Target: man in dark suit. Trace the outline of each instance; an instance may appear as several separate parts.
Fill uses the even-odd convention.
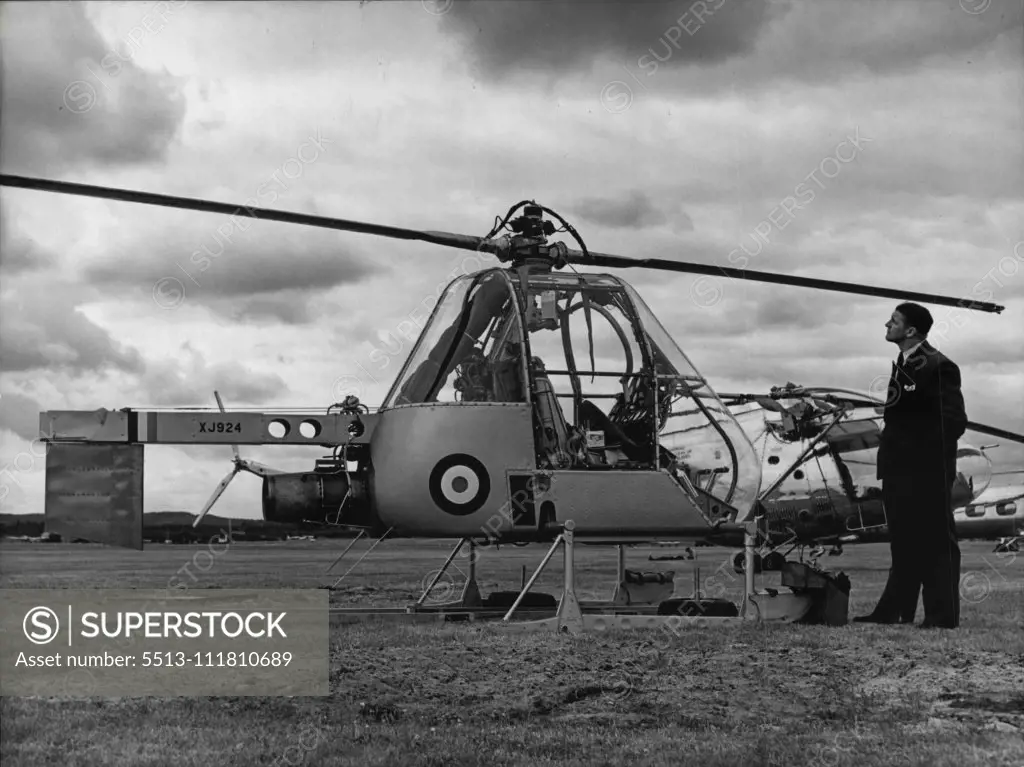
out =
[[[882,480],[883,499],[889,529],[892,564],[885,590],[871,614],[853,619],[859,622],[890,623],[913,623],[920,595],[926,612],[921,627],[956,628],[959,624],[960,553],[954,522],[951,492],[955,478],[957,442],[967,428],[959,367],[927,342],[926,337],[934,321],[927,309],[915,303],[900,303],[886,324],[886,339],[901,349],[892,371],[884,414],[884,425],[877,456],[877,478]]]

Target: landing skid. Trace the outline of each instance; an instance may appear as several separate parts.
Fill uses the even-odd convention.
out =
[[[459,607],[468,608],[483,608],[483,602],[476,577],[477,553],[477,546],[474,540],[462,538],[455,547],[443,565],[432,578],[419,598],[409,609],[423,609],[425,602],[440,580],[445,574],[463,546],[468,542],[470,546],[469,567],[469,572],[459,599],[452,602],[431,605],[431,609],[438,609]]]
[[[699,627],[716,623],[771,622],[793,622],[805,617],[814,605],[815,593],[808,589],[774,588],[759,592],[755,588],[755,549],[757,522],[745,523],[745,561],[744,598],[738,606],[723,600],[703,600],[697,582],[692,598],[672,598],[674,586],[665,574],[636,573],[625,569],[625,549],[619,545],[618,582],[610,602],[580,602],[575,589],[575,524],[567,520],[541,562],[507,609],[495,605],[493,598],[482,599],[476,577],[477,545],[470,539],[460,540],[441,567],[433,576],[416,602],[404,608],[333,608],[331,614],[345,623],[374,617],[420,621],[465,621],[488,620],[511,632],[550,631],[573,634],[616,629],[634,629]],[[469,572],[458,600],[428,604],[429,597],[467,541],[470,545]],[[557,605],[546,604],[530,591],[560,547],[563,555],[563,590]]]

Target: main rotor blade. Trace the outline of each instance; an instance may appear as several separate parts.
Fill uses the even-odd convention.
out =
[[[1005,307],[992,303],[917,292],[875,287],[858,284],[743,269],[733,267],[672,261],[665,259],[634,259],[591,252],[588,258],[575,251],[570,251],[569,260],[574,263],[605,268],[647,268],[660,270],[769,283],[886,298],[902,301],[912,301],[965,308],[994,313],[1001,313]]]
[[[329,217],[319,216],[190,198],[69,182],[34,178],[16,175],[0,174],[0,186],[5,186],[168,207],[229,215],[245,215],[258,219],[340,230],[406,240],[416,240],[461,249],[493,253],[496,249],[495,244],[480,237],[442,232],[414,230]]]
[[[1015,433],[978,423],[969,421],[967,425],[967,429],[988,435],[1024,444],[1024,435]]]
[[[498,251],[496,242],[474,236],[432,231],[422,231],[335,218],[250,207],[189,198],[14,175],[0,174],[0,185],[22,188],[231,215],[247,215],[254,218],[423,242],[460,249],[492,253]],[[568,249],[567,258],[570,263],[607,268],[645,268],[691,274],[715,276],[824,290],[959,307],[1001,314],[1005,307],[986,302],[813,278],[808,278],[728,267],[660,259],[635,259],[600,253],[584,253]]]

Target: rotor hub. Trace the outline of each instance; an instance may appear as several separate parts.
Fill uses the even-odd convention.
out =
[[[502,262],[510,262],[513,268],[526,265],[543,270],[560,269],[569,263],[569,249],[563,242],[549,243],[547,238],[556,232],[556,227],[552,222],[544,219],[542,206],[529,204],[524,207],[523,215],[509,221],[508,225],[514,234],[503,236],[494,240],[496,257]]]
[[[512,220],[509,224],[513,231],[526,237],[543,239],[555,233],[555,227],[552,222],[544,220],[542,207],[535,205],[525,205],[523,215]]]

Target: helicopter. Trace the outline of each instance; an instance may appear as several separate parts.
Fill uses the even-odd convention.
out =
[[[781,571],[791,551],[810,547],[812,559],[823,555],[825,546],[831,546],[830,556],[841,555],[845,544],[888,542],[889,534],[880,481],[876,477],[876,456],[882,425],[877,409],[885,403],[871,394],[830,387],[803,387],[789,382],[764,394],[720,394],[749,433],[762,461],[764,485],[757,498],[764,521],[764,546],[755,558],[757,571]],[[961,442],[956,453],[956,475],[950,492],[958,538],[1000,539],[997,550],[1004,549],[1024,525],[1024,487],[990,488],[993,475],[1019,472],[994,472],[988,451],[1000,444],[975,446]],[[970,421],[969,430],[1018,442],[1020,435]],[[743,546],[736,536],[712,536],[702,542],[733,547]],[[734,570],[743,572],[744,556],[735,557]],[[671,444],[672,432],[662,434],[662,443]]]
[[[584,624],[571,584],[573,542],[619,545],[623,545],[660,539],[743,535],[746,561],[752,563],[763,464],[743,426],[629,283],[610,272],[578,272],[575,265],[606,270],[643,269],[707,275],[952,306],[999,314],[1004,307],[986,302],[743,269],[653,258],[633,259],[590,251],[575,228],[556,212],[530,199],[514,204],[485,237],[427,231],[25,176],[0,175],[2,186],[262,219],[407,240],[494,255],[501,265],[454,277],[444,290],[376,413],[351,395],[320,412],[246,411],[211,410],[46,411],[40,414],[40,433],[47,444],[45,513],[49,530],[69,537],[141,549],[143,451],[145,444],[232,445],[236,464],[194,523],[198,524],[231,478],[243,470],[263,478],[263,519],[289,524],[328,523],[383,537],[454,538],[486,545],[552,543],[535,579],[560,544],[565,547],[566,585],[556,622],[560,629]],[[239,458],[237,445],[316,445],[331,451],[308,472],[282,472]],[[790,619],[811,609],[806,593],[772,594],[756,605],[750,566],[743,612]],[[549,238],[564,231],[580,246],[578,251]],[[534,582],[532,578],[505,617],[506,621]]]

